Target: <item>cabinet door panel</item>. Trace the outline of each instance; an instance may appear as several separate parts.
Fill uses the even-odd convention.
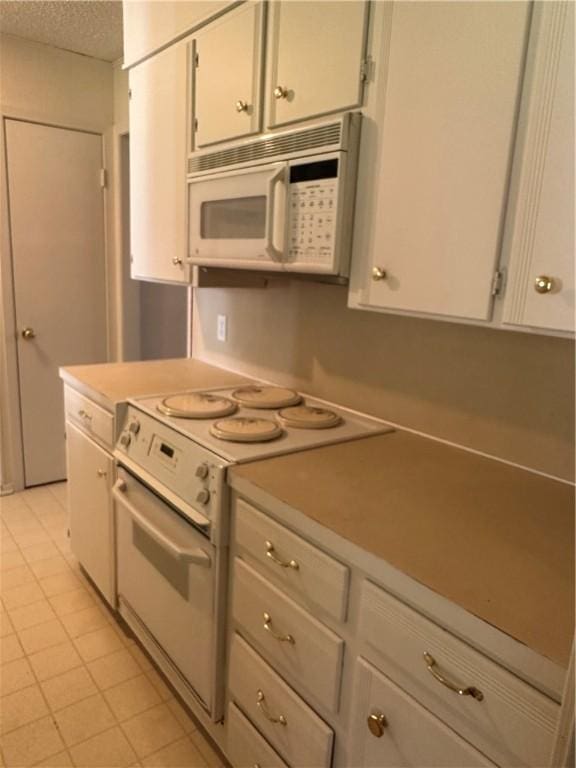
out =
[[[362,659],[357,661],[355,701],[352,710],[354,720],[352,730],[353,747],[351,764],[363,768],[379,768],[407,766],[434,768],[456,768],[478,766],[495,766],[492,762],[466,742],[387,678]],[[367,720],[371,715],[383,716],[381,736],[374,735],[368,727]]]
[[[492,283],[500,251],[501,226],[507,192],[510,160],[516,125],[516,107],[521,84],[526,36],[530,15],[528,2],[434,2],[394,3],[392,9],[388,57],[382,53],[377,89],[380,94],[377,179],[374,183],[374,157],[361,159],[364,176],[360,183],[377,185],[373,213],[372,261],[366,270],[363,303],[377,307],[482,320],[490,318],[492,303]],[[385,271],[386,278],[373,280],[369,271],[376,266]]]
[[[115,605],[114,551],[111,487],[113,482],[114,464],[112,457],[98,446],[75,426],[68,421],[66,425],[68,472],[68,496],[71,544],[72,551],[103,595],[111,605]]]
[[[359,0],[351,0],[347,2],[277,2],[273,3],[270,40],[271,61],[268,100],[270,106],[268,125],[275,126],[327,113],[353,108],[361,103],[362,87],[361,68],[365,50],[367,3]],[[277,87],[286,89],[286,97],[274,98],[273,91]]]
[[[514,209],[511,214],[510,272],[504,310],[504,323],[574,332],[574,3],[549,3],[539,5],[535,38],[534,64],[524,97],[523,109],[525,122],[521,144],[515,161],[519,178]],[[551,277],[552,289],[547,293],[540,293],[534,288],[537,276]]]
[[[130,225],[132,262],[131,271],[132,278],[174,282],[187,282],[188,270],[186,263],[186,166],[188,119],[188,47],[184,42],[175,45],[130,70]]]
[[[198,59],[195,93],[197,127],[195,135],[195,145],[202,146],[255,133],[260,130],[260,117],[263,3],[250,3],[209,26],[196,40],[196,51]]]

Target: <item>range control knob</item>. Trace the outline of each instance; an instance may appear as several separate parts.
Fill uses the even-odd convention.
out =
[[[131,441],[131,437],[130,433],[123,433],[120,438],[120,443],[124,448],[128,448],[128,445],[129,447]]]
[[[196,477],[201,479],[205,479],[209,476],[210,470],[209,465],[205,463],[201,463],[197,468],[195,473]]]
[[[204,505],[208,504],[208,503],[210,499],[210,491],[207,489],[203,489],[197,494],[196,499],[196,501],[201,504]]]
[[[131,434],[135,436],[139,433],[140,429],[140,425],[139,421],[135,420],[130,423],[128,428]]]

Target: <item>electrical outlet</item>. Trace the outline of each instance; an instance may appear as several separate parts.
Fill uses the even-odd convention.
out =
[[[218,341],[225,342],[227,339],[227,316],[218,314],[217,319],[217,337]]]

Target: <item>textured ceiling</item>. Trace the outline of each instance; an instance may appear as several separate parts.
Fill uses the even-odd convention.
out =
[[[120,0],[0,0],[0,31],[6,33],[90,56],[107,61],[113,61],[122,57],[123,50],[122,35],[122,4]]]

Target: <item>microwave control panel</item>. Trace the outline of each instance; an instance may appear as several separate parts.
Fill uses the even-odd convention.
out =
[[[338,159],[332,159],[290,167],[290,172],[288,221],[289,261],[301,263],[305,265],[329,265],[333,263],[336,238],[338,182]]]

